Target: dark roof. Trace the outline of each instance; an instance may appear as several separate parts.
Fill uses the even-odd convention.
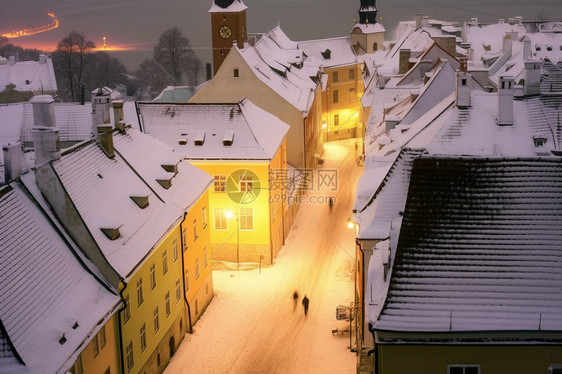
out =
[[[504,331],[532,332],[539,336],[546,331],[562,331],[562,210],[562,159],[509,159],[421,157],[414,161],[405,211],[389,289],[383,310],[375,326],[378,331],[411,332],[461,332]]]

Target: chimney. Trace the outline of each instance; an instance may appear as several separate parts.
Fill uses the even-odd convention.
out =
[[[39,56],[39,60],[40,64],[45,64],[46,62],[46,55],[42,54]]]
[[[470,22],[468,23],[473,26],[478,26],[478,18],[471,18]]]
[[[498,97],[498,116],[497,121],[499,126],[508,125],[512,125],[514,116],[513,113],[514,89],[514,76],[502,76],[499,78]]]
[[[22,172],[22,147],[20,142],[15,142],[17,143],[5,145],[2,147],[3,151],[4,164],[5,176],[5,183],[7,184],[17,179],[21,176]]]
[[[50,95],[39,95],[32,97],[29,101],[32,105],[33,110],[34,126],[37,127],[56,127],[56,124],[54,110],[54,98]]]
[[[95,121],[94,126],[96,126],[99,124],[110,124],[110,115],[109,111],[110,103],[110,93],[102,87],[99,87],[92,95],[92,104]]]
[[[124,114],[123,110],[124,102],[123,100],[113,100],[112,103],[114,115],[114,121],[115,125],[124,120]]]
[[[521,16],[516,16],[515,19],[516,24],[521,25],[523,24],[523,17]]]
[[[60,158],[60,148],[59,129],[52,127],[39,126],[32,129],[35,157],[35,164],[37,168],[49,162]]]
[[[423,16],[422,19],[421,24],[422,22],[422,28],[428,28],[429,26],[429,16]]]
[[[423,17],[422,13],[416,13],[415,16],[415,30],[417,30],[421,29],[422,25],[422,17]]]
[[[108,157],[113,158],[114,156],[113,136],[112,129],[112,125],[102,124],[98,124],[97,127],[97,135],[99,144],[102,149]]]
[[[470,83],[471,75],[467,71],[467,59],[461,59],[461,63],[460,68],[456,73],[456,106],[460,108],[467,108],[471,106],[471,94]]]
[[[523,38],[522,43],[523,41],[523,59],[525,60],[531,58],[531,40],[527,35]]]
[[[14,55],[10,56],[9,57],[9,66],[11,66],[15,65],[16,61],[16,59]]]
[[[535,95],[540,94],[540,81],[542,61],[538,60],[525,60],[524,63],[524,78],[525,76],[523,91],[524,96]]]
[[[399,74],[405,74],[410,68],[410,59],[411,53],[410,49],[401,49],[399,52]]]
[[[509,32],[506,32],[502,40],[502,52],[510,57],[512,56],[513,37],[513,33]]]

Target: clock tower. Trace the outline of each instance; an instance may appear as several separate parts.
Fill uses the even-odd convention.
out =
[[[246,7],[242,0],[213,0],[212,6],[209,12],[211,15],[212,41],[213,53],[213,70],[215,75],[235,42],[238,48],[244,48],[244,44],[247,40],[246,21]]]

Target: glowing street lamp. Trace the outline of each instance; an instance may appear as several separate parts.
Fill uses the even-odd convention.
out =
[[[230,211],[227,211],[226,214],[226,218],[229,219],[233,216],[236,218],[237,228],[236,227],[237,237],[237,245],[236,249],[237,265],[237,270],[239,270],[239,220],[238,215],[235,214]]]

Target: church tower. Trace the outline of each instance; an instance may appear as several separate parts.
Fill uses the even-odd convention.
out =
[[[385,28],[377,20],[377,15],[376,0],[361,0],[361,5],[359,11],[359,19],[356,23],[351,33],[351,41],[357,55],[374,53],[378,50],[383,48]]]
[[[245,6],[242,0],[214,0],[208,13],[211,13],[212,42],[213,52],[213,70],[215,74],[220,67],[226,56],[235,43],[240,48],[244,48],[244,44],[247,40],[246,21],[246,12],[247,6]]]

